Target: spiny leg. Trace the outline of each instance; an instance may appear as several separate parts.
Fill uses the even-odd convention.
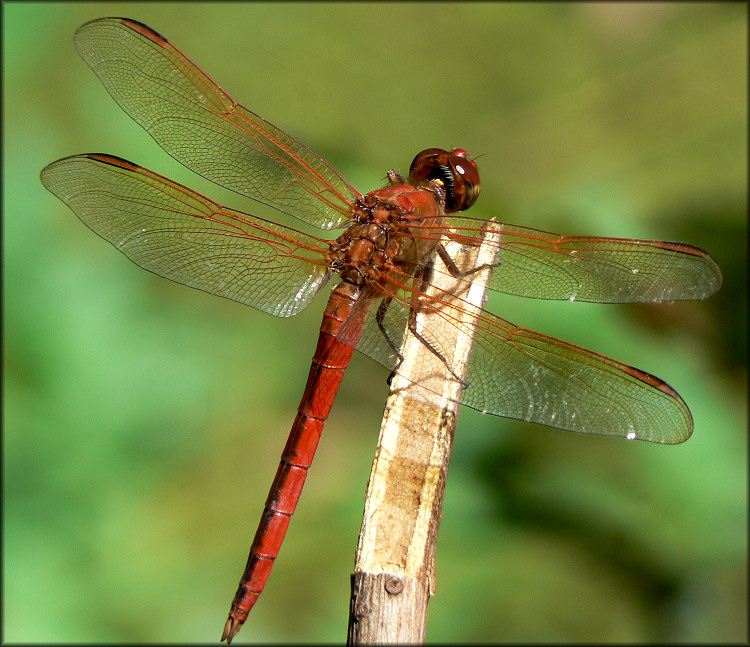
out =
[[[399,359],[387,378],[387,382],[389,386],[404,358],[399,349],[395,344],[389,333],[383,323],[393,296],[387,296],[382,299],[379,305],[376,315],[376,322],[381,332],[386,339],[389,345]]]
[[[491,270],[500,267],[501,263],[499,262],[491,264],[485,263],[476,267],[463,271],[458,269],[455,263],[443,245],[439,244],[436,250],[447,270],[452,277],[462,278],[486,269]]]
[[[464,381],[455,371],[446,357],[427,340],[417,329],[417,316],[422,309],[419,302],[419,296],[429,283],[429,279],[433,270],[433,266],[422,268],[421,277],[417,274],[415,281],[421,279],[420,291],[416,290],[412,292],[409,316],[408,321],[408,328],[412,334],[442,362],[454,378],[466,389],[470,386],[469,382]],[[454,269],[458,272],[457,267],[445,250],[439,244],[438,254],[442,248],[444,254],[448,258]]]

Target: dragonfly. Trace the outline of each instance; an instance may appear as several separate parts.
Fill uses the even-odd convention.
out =
[[[403,358],[400,349],[406,334],[411,333],[446,367],[449,378],[460,381],[460,402],[483,412],[577,432],[672,444],[684,442],[694,430],[691,412],[675,390],[654,375],[567,342],[517,326],[483,309],[469,324],[463,316],[469,305],[429,287],[437,272],[446,272],[462,283],[471,283],[476,272],[458,268],[446,249],[449,241],[469,248],[494,244],[494,261],[489,268],[488,289],[525,297],[600,303],[657,302],[707,298],[720,287],[723,274],[709,253],[686,243],[652,240],[560,235],[514,224],[494,223],[462,214],[479,198],[480,182],[477,164],[463,149],[426,148],[413,159],[407,178],[390,169],[385,186],[362,195],[328,163],[280,129],[239,104],[178,48],[150,27],[131,19],[103,18],[85,24],[75,32],[75,47],[114,99],[171,157],[213,182],[336,236],[318,237],[229,208],[137,164],[103,153],[77,155],[53,162],[40,173],[44,186],[68,205],[83,223],[144,269],[169,279],[285,318],[299,313],[337,275],[340,280],[330,291],[305,391],[279,464],[221,640],[231,643],[263,589],[281,546],[341,380],[355,348],[397,374]],[[464,378],[449,365],[448,345],[439,330],[469,327],[474,346]],[[440,327],[419,327],[418,313],[439,319]]]

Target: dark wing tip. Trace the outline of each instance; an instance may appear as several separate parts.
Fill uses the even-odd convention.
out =
[[[705,298],[716,292],[721,286],[723,282],[723,274],[717,261],[706,251],[696,246],[681,242],[665,241],[661,241],[657,243],[656,247],[678,253],[696,257],[705,260],[705,267],[709,270],[711,274],[706,285],[706,292],[699,298]]]
[[[168,45],[169,41],[156,31],[143,23],[133,19],[114,17],[108,17],[90,21],[82,25],[76,32],[76,36],[85,30],[98,24],[107,24],[118,23],[140,34],[155,43],[163,47]]]
[[[631,366],[627,366],[622,369],[632,377],[639,380],[647,385],[660,391],[674,400],[679,408],[683,410],[687,417],[686,423],[679,436],[666,435],[655,441],[663,444],[679,444],[684,442],[689,439],[692,434],[694,426],[692,415],[687,405],[677,391],[662,379],[657,377],[652,374],[637,368]]]
[[[83,157],[121,168],[124,168],[131,171],[138,171],[141,167],[123,158],[109,154],[99,153],[90,153],[85,155],[75,156],[78,157]]]
[[[47,173],[62,164],[75,160],[82,160],[87,159],[96,161],[113,166],[136,172],[143,168],[122,158],[112,155],[101,153],[89,153],[74,155],[59,159],[45,166],[42,170],[40,174],[42,181],[46,187],[45,177]]]

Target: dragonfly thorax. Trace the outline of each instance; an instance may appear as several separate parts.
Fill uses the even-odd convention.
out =
[[[409,217],[409,211],[403,204],[393,204],[369,193],[359,200],[354,208],[351,223],[344,233],[331,243],[331,248],[328,254],[329,265],[333,271],[338,272],[344,281],[360,287],[378,281],[383,274],[393,267],[393,259],[398,254],[400,237],[398,233],[402,230]]]

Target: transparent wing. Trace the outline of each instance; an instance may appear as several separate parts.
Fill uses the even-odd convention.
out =
[[[450,299],[455,305],[420,295],[418,307],[427,314],[428,324],[419,330],[439,355],[449,357],[454,336],[446,331],[458,325],[465,334],[473,335],[474,342],[461,403],[483,412],[582,433],[624,437],[668,444],[683,442],[692,434],[693,424],[691,414],[683,399],[665,382],[646,372],[572,344],[516,326],[483,310],[474,327],[459,322],[463,309],[460,300]],[[396,348],[400,348],[409,317],[410,299],[404,289],[393,292],[380,326],[376,320],[377,308],[372,309],[357,349],[392,370],[399,364]]]
[[[144,269],[177,282],[249,305],[277,316],[291,316],[306,306],[329,277],[325,262],[326,242],[285,227],[222,206],[187,188],[148,170],[116,157],[102,154],[89,154],[61,159],[42,169],[41,178],[44,186],[67,204],[86,225]]]
[[[265,203],[323,229],[335,228],[349,217],[350,208],[360,195],[327,163],[284,132],[238,104],[202,70],[170,42],[145,25],[128,19],[105,18],[86,23],[76,31],[75,42],[77,50],[121,108],[146,130],[165,151],[190,169],[226,188]]]
[[[704,251],[689,244],[650,240],[576,236],[566,236],[499,222],[500,236],[496,258],[498,263],[490,278],[489,289],[525,297],[606,303],[651,302],[702,299],[718,290],[722,282],[721,270],[715,260]],[[431,226],[429,221],[414,230],[416,235],[438,240],[444,236],[468,245],[478,245],[487,233],[487,220],[452,215],[439,226]]]

